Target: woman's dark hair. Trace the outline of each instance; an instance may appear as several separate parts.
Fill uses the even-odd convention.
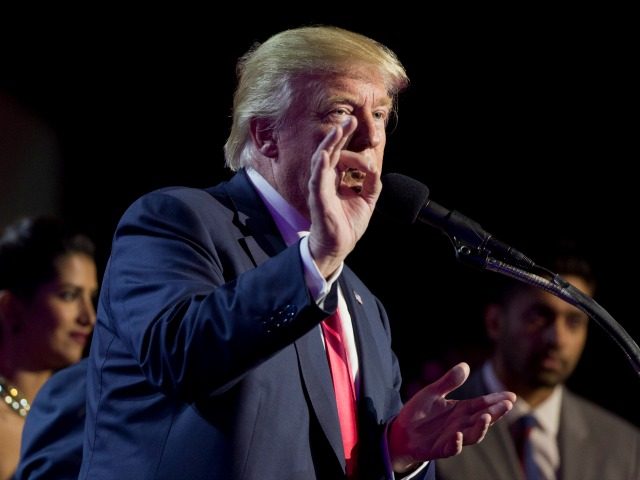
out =
[[[8,290],[23,298],[31,298],[39,286],[53,279],[57,274],[55,263],[58,258],[66,254],[79,253],[94,257],[95,247],[92,241],[86,236],[69,230],[61,220],[51,217],[42,216],[24,218],[6,227],[0,238],[0,290]]]

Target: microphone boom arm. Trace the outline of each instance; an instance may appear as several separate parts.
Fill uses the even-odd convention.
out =
[[[557,274],[537,265],[522,253],[499,241],[486,231],[476,222],[454,210],[450,210],[430,200],[428,187],[414,179],[397,173],[390,173],[382,177],[383,191],[389,190],[391,194],[381,196],[377,208],[407,223],[414,223],[419,220],[443,231],[452,242],[457,259],[462,263],[469,264],[478,268],[493,271],[543,289],[580,309],[595,321],[622,349],[638,375],[640,375],[640,348],[627,332],[613,318],[609,313],[592,299],[568,283]]]

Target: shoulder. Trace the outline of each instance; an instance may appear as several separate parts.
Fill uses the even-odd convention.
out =
[[[617,433],[615,435],[640,438],[640,429],[631,423],[612,412],[566,389],[565,388],[563,402],[563,416],[580,415],[587,423],[603,433],[604,431]]]
[[[183,187],[166,187],[145,194],[133,202],[122,215],[116,230],[116,237],[148,232],[176,232],[181,231],[180,235],[185,232],[198,232],[201,225],[221,222],[222,218],[231,219],[233,214],[231,210],[212,195],[211,190]]]
[[[157,208],[161,206],[174,205],[178,208],[181,204],[184,208],[193,209],[197,209],[209,206],[217,202],[211,193],[216,187],[208,190],[188,187],[176,186],[166,187],[146,193],[133,202],[126,212],[135,212],[142,208],[144,210]]]
[[[176,218],[181,225],[191,220],[202,220],[203,216],[210,220],[221,215],[229,219],[238,209],[236,203],[246,201],[251,204],[255,202],[257,198],[245,172],[241,171],[235,174],[230,180],[221,182],[214,186],[205,189],[180,186],[166,187],[146,193],[133,202],[126,211],[121,219],[121,223],[133,220],[137,223],[146,218],[164,219],[170,222]]]
[[[87,367],[87,359],[85,358],[79,362],[69,366],[55,373],[42,387],[38,393],[34,401],[34,407],[41,403],[40,399],[47,397],[57,398],[64,397],[77,398],[76,391],[84,392]],[[81,394],[79,398],[85,398]],[[28,416],[31,417],[33,412]]]

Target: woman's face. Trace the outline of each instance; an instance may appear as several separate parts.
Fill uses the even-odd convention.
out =
[[[53,280],[40,286],[31,300],[24,305],[22,327],[13,339],[21,343],[25,352],[30,356],[30,363],[41,368],[57,369],[79,361],[88,342],[96,319],[94,303],[98,288],[96,264],[90,256],[80,253],[71,253],[59,257],[55,263],[58,275]]]

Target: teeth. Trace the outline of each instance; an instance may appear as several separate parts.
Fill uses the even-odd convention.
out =
[[[346,172],[346,176],[354,180],[355,181],[361,181],[365,179],[366,174],[363,172],[354,168],[348,168]]]
[[[351,188],[354,192],[359,193],[362,191],[362,186],[366,173],[354,168],[349,168],[343,172],[342,183],[344,183],[347,187]]]

